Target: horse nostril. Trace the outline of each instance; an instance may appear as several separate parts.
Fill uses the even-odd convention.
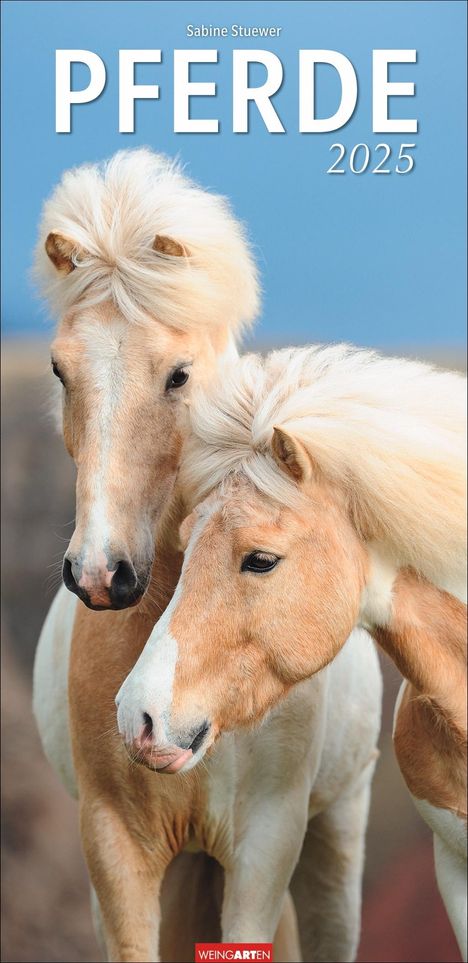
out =
[[[144,726],[142,736],[143,740],[149,739],[152,735],[153,731],[153,721],[151,717],[148,713],[144,712],[143,715],[143,724]]]
[[[208,732],[210,728],[210,723],[207,721],[205,721],[195,736],[195,737],[189,747],[192,751],[193,754],[195,754],[202,742],[205,736]]]
[[[74,581],[72,573],[72,569],[70,560],[66,556],[63,560],[62,573],[63,579],[68,588],[69,587],[69,583]]]
[[[138,599],[142,593],[138,583],[137,575],[133,566],[129,561],[123,560],[119,560],[115,565],[115,570],[111,580],[110,589],[111,600],[117,607],[121,606],[125,606]]]
[[[68,557],[64,557],[62,569],[62,576],[65,586],[71,591],[75,593],[77,592],[77,582],[75,578],[73,573],[72,562]]]
[[[124,560],[120,560],[115,563],[115,570],[112,579],[112,583],[120,586],[134,588],[136,584],[137,579],[135,570],[131,562]]]

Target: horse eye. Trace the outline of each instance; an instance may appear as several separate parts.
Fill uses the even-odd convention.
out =
[[[167,380],[166,385],[166,391],[174,388],[179,388],[186,384],[188,380],[189,376],[189,371],[187,370],[187,366],[182,366],[174,369],[170,374]]]
[[[53,374],[61,381],[62,385],[64,385],[64,380],[56,362],[53,359],[51,362]]]
[[[273,554],[257,551],[258,552],[253,552],[244,558],[241,565],[241,572],[248,571],[259,574],[268,572],[275,568],[281,558]]]

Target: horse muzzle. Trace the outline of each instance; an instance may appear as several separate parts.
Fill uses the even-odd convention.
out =
[[[210,723],[206,720],[201,724],[192,728],[189,733],[180,734],[172,743],[163,742],[157,735],[157,728],[154,724],[151,716],[147,712],[142,713],[142,724],[136,735],[132,738],[126,730],[123,718],[122,708],[118,709],[118,724],[128,752],[133,761],[139,762],[156,772],[171,774],[179,772],[186,767],[194,758],[197,752],[205,745],[211,729]],[[119,696],[115,701],[119,705]]]
[[[64,583],[69,590],[75,594],[92,610],[120,610],[137,604],[146,590],[149,579],[150,566],[142,575],[138,575],[131,561],[123,558],[108,561],[104,553],[100,553],[101,557],[91,564],[81,561],[79,557],[67,553],[64,559],[62,573]]]

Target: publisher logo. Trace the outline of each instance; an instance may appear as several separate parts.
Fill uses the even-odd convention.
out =
[[[215,963],[215,961],[259,961],[273,963],[273,945],[269,943],[197,943],[195,946],[195,963]]]

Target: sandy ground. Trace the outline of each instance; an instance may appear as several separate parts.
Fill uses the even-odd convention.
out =
[[[2,410],[3,539],[2,543],[3,651],[2,659],[3,729],[2,787],[3,795],[3,902],[2,959],[14,963],[38,961],[95,961],[100,959],[91,924],[86,873],[79,846],[76,804],[67,796],[43,757],[31,712],[31,675],[34,650],[41,625],[58,583],[60,561],[73,524],[73,468],[48,416],[50,384],[47,346],[42,343],[7,343],[3,353]],[[400,679],[396,671],[386,660],[383,665],[385,680],[384,722],[369,826],[360,963],[453,963],[460,959],[435,885],[430,834],[414,812],[393,757],[390,735],[392,710]],[[444,356],[443,361],[458,366],[463,359]]]

